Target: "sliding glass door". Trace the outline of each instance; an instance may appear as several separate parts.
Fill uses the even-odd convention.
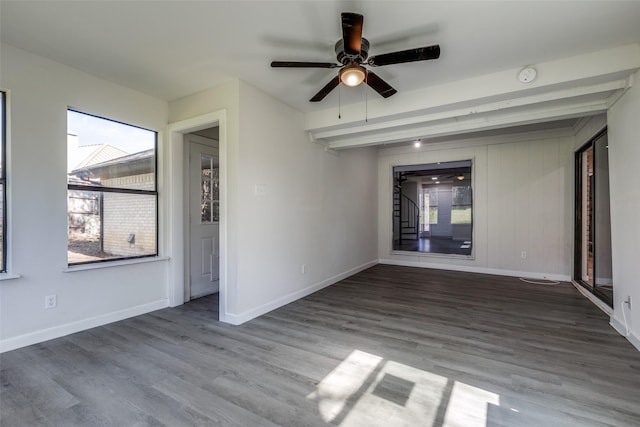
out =
[[[602,300],[612,306],[613,292],[611,247],[611,232],[608,155],[608,141],[606,131],[597,136],[582,148],[576,155],[576,204],[575,251],[574,280],[586,287]]]

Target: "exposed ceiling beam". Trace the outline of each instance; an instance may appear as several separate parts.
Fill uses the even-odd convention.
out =
[[[312,140],[321,141],[333,149],[394,142],[415,138],[431,137],[542,122],[591,115],[605,112],[633,83],[632,76],[640,67],[640,45],[635,44],[537,65],[541,80],[525,85],[513,81],[517,70],[510,70],[429,89],[430,96],[426,96],[422,90],[404,94],[389,108],[376,108],[389,100],[378,101],[368,105],[369,120],[353,119],[356,108],[365,108],[360,104],[343,108],[344,120],[330,119],[325,112],[307,113],[306,118],[306,128]]]

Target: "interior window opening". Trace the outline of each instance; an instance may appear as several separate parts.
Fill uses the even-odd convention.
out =
[[[469,256],[472,254],[472,160],[457,161],[415,165],[403,165],[393,167],[393,250]]]

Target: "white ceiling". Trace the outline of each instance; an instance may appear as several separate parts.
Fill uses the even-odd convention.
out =
[[[19,1],[1,0],[0,5],[0,41],[52,59],[111,81],[169,101],[212,87],[232,78],[240,78],[304,112],[322,109],[337,94],[333,93],[321,103],[311,104],[307,100],[335,75],[335,70],[271,69],[270,60],[297,60],[334,61],[333,45],[341,36],[339,13],[345,10],[364,14],[364,35],[371,43],[370,55],[439,43],[443,51],[439,60],[377,68],[375,72],[402,93],[430,86],[640,41],[640,1],[384,1],[146,1]],[[349,103],[348,94],[342,91],[342,103]]]

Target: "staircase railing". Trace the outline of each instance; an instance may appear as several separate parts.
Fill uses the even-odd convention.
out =
[[[394,186],[393,205],[393,215],[398,231],[398,240],[401,245],[402,240],[419,240],[419,227],[420,223],[419,218],[419,209],[415,202],[405,195],[401,193],[401,185]]]

